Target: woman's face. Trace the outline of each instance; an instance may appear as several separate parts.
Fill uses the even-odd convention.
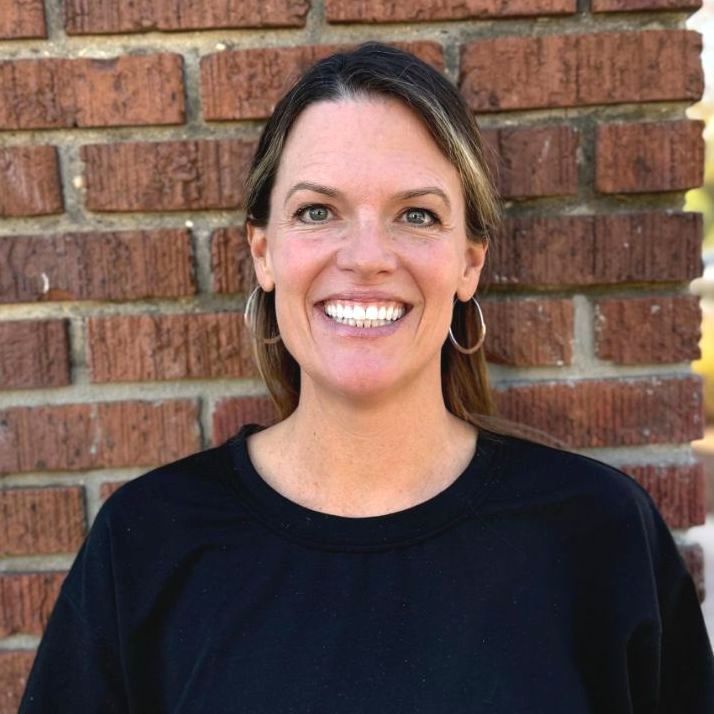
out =
[[[374,400],[396,395],[408,387],[440,388],[440,352],[449,330],[454,296],[466,302],[475,292],[485,256],[485,246],[466,240],[464,198],[459,176],[415,114],[401,102],[386,98],[360,98],[311,104],[296,120],[285,145],[271,196],[270,220],[264,229],[249,226],[248,235],[259,282],[265,291],[275,290],[276,314],[283,343],[301,367],[302,384],[352,399]]]

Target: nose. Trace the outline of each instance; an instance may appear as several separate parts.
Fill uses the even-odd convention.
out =
[[[337,255],[337,265],[340,269],[353,272],[366,277],[394,271],[397,265],[397,257],[394,250],[393,241],[386,228],[377,221],[370,220],[360,222],[351,227],[342,244]]]

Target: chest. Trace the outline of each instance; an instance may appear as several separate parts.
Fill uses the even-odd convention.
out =
[[[429,543],[380,553],[337,553],[290,547],[263,552],[238,549],[203,554],[189,568],[179,569],[135,623],[127,640],[125,656],[137,712],[366,712],[527,712],[589,712],[586,687],[574,640],[577,629],[559,563],[516,549],[489,549],[473,550],[474,542],[453,541],[449,558]]]

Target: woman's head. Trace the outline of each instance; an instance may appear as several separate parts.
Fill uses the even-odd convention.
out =
[[[438,173],[455,177],[451,183],[461,195],[457,196],[460,230],[475,254],[480,246],[482,255],[498,221],[498,206],[488,172],[475,122],[455,89],[439,73],[410,54],[371,42],[352,52],[334,55],[314,65],[279,102],[262,135],[248,180],[247,220],[250,230],[263,230],[276,219],[271,203],[286,145],[293,129],[307,109],[314,129],[329,104],[334,115],[335,105],[392,106],[392,112],[421,125],[422,136],[415,152],[433,141],[432,167],[439,165],[434,155],[440,153],[444,158]],[[300,368],[282,343],[268,344],[264,340],[278,332],[273,293],[260,294],[256,307],[256,350],[260,369],[283,417],[295,409],[300,389]],[[465,419],[474,412],[489,413],[490,402],[482,353],[469,356],[459,354],[446,343],[441,354],[443,392],[448,409]],[[472,312],[464,313],[463,303],[455,312],[454,329],[458,339],[467,345],[476,342],[479,331]],[[469,299],[460,282],[458,294],[462,302]],[[413,213],[408,220],[412,229],[414,220],[424,220]],[[329,121],[322,121],[322,131],[330,131]],[[352,119],[355,111],[340,115]],[[394,111],[401,106],[409,111]],[[397,224],[405,225],[400,217]]]

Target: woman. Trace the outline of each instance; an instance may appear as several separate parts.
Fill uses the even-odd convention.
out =
[[[485,324],[474,298],[498,211],[474,122],[457,93],[439,74],[412,56],[374,43],[319,62],[280,101],[263,134],[249,178],[247,233],[259,285],[247,304],[260,368],[281,415],[272,428],[247,427],[226,444],[157,470],[126,485],[105,504],[62,589],[27,687],[20,712],[380,712],[697,713],[714,712],[714,668],[694,589],[668,531],[646,493],[621,473],[589,459],[488,431],[490,404],[482,351]]]

